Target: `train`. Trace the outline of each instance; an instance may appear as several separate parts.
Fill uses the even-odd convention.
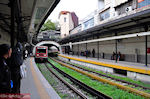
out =
[[[35,52],[36,50],[35,55],[35,61],[38,62],[46,62],[48,59],[48,47],[46,46],[37,46]]]
[[[52,47],[50,48],[46,46],[37,46],[35,52],[35,61],[38,62],[46,62],[48,59],[48,57],[57,57],[59,52],[57,49],[57,48]]]
[[[49,47],[48,54],[50,57],[57,57],[59,52],[57,48],[53,47],[51,47],[50,49]]]

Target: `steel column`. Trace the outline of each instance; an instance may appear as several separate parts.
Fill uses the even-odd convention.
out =
[[[145,66],[147,66],[147,36],[145,36]]]
[[[15,41],[14,36],[14,31],[15,33],[14,29],[15,23],[14,17],[15,19],[14,10],[14,4],[15,0],[10,0],[11,6],[11,47],[14,47],[14,39]]]
[[[74,47],[72,44],[72,55],[74,55],[74,49],[73,51]]]
[[[116,38],[115,43],[116,55],[116,64],[117,62],[118,54],[117,53],[117,48],[118,50],[117,45],[118,40]],[[117,36],[117,33],[115,33],[115,36]]]
[[[97,49],[98,59],[99,61],[99,42],[97,42]]]
[[[78,58],[79,56],[79,43],[78,45]]]
[[[147,53],[147,45],[148,47],[147,42],[148,44],[147,39],[147,34],[145,37],[145,66],[147,66],[148,62],[147,63],[148,58]],[[148,30],[148,25],[146,25],[144,27],[146,33]]]
[[[20,22],[17,23],[17,41],[19,42],[20,41],[21,29],[21,22],[20,17],[19,20]]]
[[[86,52],[85,50],[86,54],[86,59],[88,57],[87,52],[88,54],[87,49],[87,42],[86,44]]]

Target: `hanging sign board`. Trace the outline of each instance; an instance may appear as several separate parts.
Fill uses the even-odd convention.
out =
[[[139,3],[143,1],[145,0],[138,0],[138,4]]]
[[[147,53],[150,53],[150,48],[147,48]]]

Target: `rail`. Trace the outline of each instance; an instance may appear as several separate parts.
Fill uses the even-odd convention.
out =
[[[64,76],[70,79],[71,81],[79,86],[86,91],[93,95],[98,97],[98,99],[112,99],[112,98],[96,90],[89,86],[74,78],[61,70],[56,67],[48,61],[48,63],[52,65],[52,67]]]
[[[55,61],[58,63],[66,67],[76,71],[83,74],[88,76],[94,79],[104,83],[108,83],[109,84],[117,87],[123,90],[128,91],[132,93],[134,93],[141,96],[148,98],[150,98],[150,94],[146,93],[142,91],[136,90],[136,89],[125,86],[122,85],[108,80],[106,79],[104,79],[100,77],[90,73],[80,70],[76,68],[74,68],[68,65],[61,62]]]
[[[50,72],[54,75],[56,76],[54,77],[56,77],[66,85],[77,94],[84,99],[88,99],[87,96],[86,96],[81,92],[77,90],[77,89],[66,81],[60,77],[54,72],[49,68],[47,64],[45,64],[45,65]]]

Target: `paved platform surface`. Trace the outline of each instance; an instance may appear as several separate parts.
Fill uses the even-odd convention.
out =
[[[31,99],[60,99],[60,98],[53,88],[51,87],[47,81],[43,76],[37,67],[35,63],[33,58],[29,58],[25,60],[24,63],[26,64],[27,68],[27,77],[24,79],[22,79],[21,84],[21,93],[30,93],[31,97]]]
[[[130,67],[142,69],[146,69],[146,70],[150,69],[150,64],[147,65],[149,66],[145,66],[145,64],[139,63],[130,62],[122,61],[117,61],[117,64],[115,60],[99,59],[90,57],[87,57],[87,58],[83,56],[71,55],[66,54],[62,54],[62,55],[70,57],[81,58],[79,59],[93,60],[97,62],[100,62],[110,64],[124,66],[126,67]]]

